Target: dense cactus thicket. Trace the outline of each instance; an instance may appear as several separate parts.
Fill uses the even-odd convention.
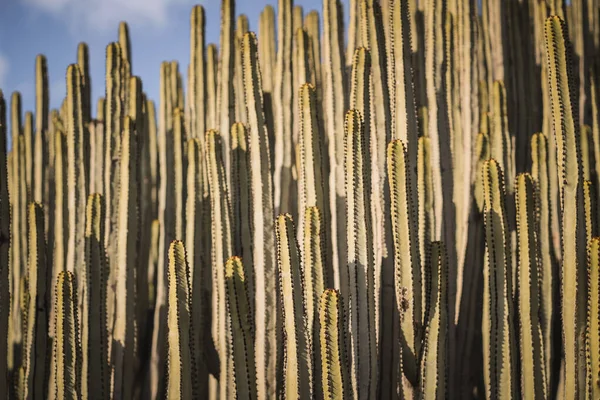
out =
[[[306,12],[290,0],[264,8],[254,34],[245,15],[236,17],[234,0],[222,0],[220,44],[206,44],[205,9],[195,6],[190,17],[190,57],[187,70],[174,60],[160,64],[160,98],[156,103],[145,95],[142,81],[136,76],[127,24],[119,25],[118,39],[106,47],[106,81],[93,115],[87,45],[82,43],[66,73],[67,93],[61,108],[50,110],[46,57],[35,59],[36,111],[22,113],[20,93],[0,94],[0,398],[5,399],[512,399],[600,399],[600,0],[349,0],[349,27],[345,30],[341,0],[323,0],[322,12]]]

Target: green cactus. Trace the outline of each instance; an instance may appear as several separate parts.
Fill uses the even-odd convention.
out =
[[[313,390],[312,385],[313,374],[312,365],[312,342],[308,324],[305,305],[306,301],[304,287],[305,277],[300,265],[300,256],[295,234],[295,229],[291,215],[282,213],[277,219],[276,225],[280,294],[280,301],[283,311],[284,341],[285,355],[283,392],[285,397],[293,399],[311,398]]]
[[[563,390],[577,398],[584,393],[585,367],[582,358],[578,356],[583,348],[584,310],[579,305],[585,302],[585,269],[577,266],[585,262],[585,246],[580,244],[585,242],[585,222],[583,202],[583,187],[580,152],[578,141],[579,131],[578,120],[573,97],[574,91],[570,50],[565,22],[556,16],[547,18],[545,25],[546,46],[550,89],[552,101],[552,122],[556,140],[558,164],[560,174],[559,185],[562,215],[569,215],[571,218],[562,218],[561,237],[562,256],[561,277],[561,304],[563,341],[565,361]]]
[[[587,311],[587,325],[586,329],[588,346],[587,351],[588,373],[586,385],[590,391],[591,397],[594,398],[600,395],[600,294],[600,238],[594,237],[588,244],[588,288]]]
[[[34,159],[33,166],[34,170],[33,189],[33,200],[45,204],[49,204],[49,197],[48,184],[49,172],[46,167],[49,161],[48,147],[49,143],[48,131],[49,111],[48,71],[46,58],[42,55],[36,56],[36,101],[35,124],[34,155]]]
[[[206,105],[207,85],[205,69],[206,69],[205,50],[205,8],[199,5],[192,8],[190,19],[190,67],[189,80],[190,128],[189,137],[194,138],[199,138],[202,142],[204,133],[206,129],[205,113]]]
[[[108,272],[106,266],[106,257],[104,247],[104,237],[103,233],[104,225],[104,198],[99,194],[90,194],[88,198],[86,208],[85,255],[86,269],[85,283],[86,287],[86,299],[84,299],[84,312],[82,316],[87,329],[83,331],[81,339],[83,360],[82,371],[82,395],[104,399],[108,398],[109,392],[110,373],[108,362],[108,352],[106,317],[107,312],[106,308],[107,286]],[[83,337],[85,331],[88,337]]]
[[[411,185],[407,151],[402,141],[398,139],[390,142],[387,152],[388,176],[389,180],[392,228],[392,234],[394,245],[395,285],[397,308],[402,316],[401,323],[402,336],[407,348],[403,350],[403,359],[405,373],[414,374],[418,366],[409,364],[410,354],[416,359],[421,351],[421,329],[423,322],[425,306],[427,300],[423,282],[425,282],[421,265],[421,258],[415,206],[412,200],[412,185]]]
[[[25,372],[24,398],[43,398],[45,393],[47,384],[46,363],[49,353],[47,348],[49,295],[46,291],[49,272],[46,256],[46,248],[44,222],[44,215],[42,207],[39,203],[30,203],[28,210],[29,253],[28,258],[27,283],[28,297],[27,326],[25,342],[25,351],[26,355],[24,360]]]
[[[346,262],[346,225],[345,202],[344,157],[344,137],[338,131],[344,124],[344,114],[348,106],[348,100],[346,94],[346,79],[344,55],[343,49],[344,43],[342,15],[342,6],[340,0],[323,0],[323,40],[324,92],[324,111],[326,130],[326,135],[328,142],[330,204],[331,214],[332,260],[334,274],[333,275],[334,287],[340,288],[347,301],[346,289],[347,285],[344,269]],[[353,50],[347,58],[348,62],[352,62],[352,57]]]
[[[373,239],[370,233],[372,228],[370,201],[371,187],[367,171],[370,164],[368,160],[368,152],[365,147],[364,123],[360,112],[351,109],[346,115],[345,128],[345,161],[347,212],[348,269],[349,315],[351,359],[351,386],[355,397],[368,397],[374,395],[377,381],[377,352],[375,330],[375,311]]]
[[[227,291],[227,303],[230,316],[234,371],[235,369],[235,391],[239,399],[257,399],[256,372],[254,361],[254,334],[250,299],[248,293],[242,261],[240,257],[232,257],[227,260],[225,268],[225,276]]]
[[[515,187],[515,198],[516,208],[518,257],[516,289],[519,294],[517,303],[519,319],[519,352],[521,360],[521,395],[530,398],[547,398],[546,364],[544,360],[545,353],[540,316],[541,296],[540,283],[542,282],[541,271],[539,237],[540,230],[538,212],[539,203],[533,178],[529,173],[517,175]]]
[[[320,343],[320,357],[322,373],[321,377],[322,391],[324,399],[329,400],[349,397],[352,390],[350,382],[349,371],[347,370],[348,362],[346,336],[346,322],[343,303],[344,303],[339,292],[333,289],[327,289],[323,293],[320,299],[319,307]]]
[[[450,322],[450,309],[448,289],[448,264],[445,246],[442,242],[432,242],[429,249],[427,265],[430,274],[427,301],[426,321],[427,325],[421,359],[421,395],[423,399],[434,398],[447,398],[449,393],[448,388],[448,354],[449,346],[448,333]]]
[[[56,319],[55,324],[53,357],[56,370],[54,380],[50,385],[50,392],[55,392],[55,398],[75,400],[81,396],[80,388],[81,372],[80,366],[81,360],[77,299],[75,276],[70,271],[62,271],[58,274],[55,301]]]
[[[268,132],[263,111],[262,87],[258,59],[256,36],[252,33],[247,33],[243,39],[242,51],[245,97],[249,123],[248,152],[251,192],[251,216],[253,236],[252,240],[253,246],[252,256],[255,276],[255,322],[256,330],[255,343],[257,374],[257,392],[259,397],[272,397],[276,394],[277,325],[276,298],[277,292],[276,285],[274,243],[273,197],[270,173],[270,153],[268,145]]]
[[[516,374],[516,344],[512,298],[512,272],[510,244],[505,204],[505,194],[503,173],[497,160],[491,159],[483,163],[481,172],[483,180],[486,256],[487,261],[484,270],[484,303],[482,332],[483,336],[485,375],[484,374],[487,396],[491,398],[515,398],[518,388]]]
[[[551,205],[548,167],[548,142],[546,136],[542,133],[537,133],[532,136],[531,142],[532,162],[532,176],[535,181],[536,190],[538,194],[539,220],[539,237],[538,241],[540,262],[540,298],[541,316],[540,320],[544,344],[544,359],[546,366],[545,376],[547,382],[553,382],[554,370],[552,366],[557,355],[555,349],[553,338],[556,334],[554,327],[556,323],[557,315],[554,300],[557,294],[558,278],[551,234]]]
[[[189,299],[188,266],[185,248],[182,241],[173,241],[169,247],[167,279],[167,287],[168,295],[167,304],[168,338],[166,391],[168,399],[184,399],[193,398],[193,378],[192,373],[194,365],[194,349],[193,345]]]
[[[212,263],[213,322],[212,331],[219,354],[220,368],[220,395],[224,398],[230,393],[231,387],[229,365],[231,355],[229,345],[228,328],[229,324],[226,310],[224,268],[226,261],[232,254],[231,233],[231,213],[227,183],[224,167],[221,135],[212,129],[206,133],[206,158],[211,204],[211,217]]]

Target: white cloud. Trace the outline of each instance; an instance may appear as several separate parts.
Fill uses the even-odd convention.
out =
[[[8,75],[9,69],[9,62],[8,60],[4,55],[0,53],[0,88],[4,87],[6,83],[6,79]]]
[[[154,27],[160,27],[165,25],[170,8],[179,4],[195,4],[199,0],[69,0],[21,0],[26,4],[36,7],[42,11],[54,14],[59,18],[66,19],[71,28],[77,30],[87,29],[86,30],[100,31],[115,30],[119,21],[126,21],[130,24],[147,25]]]

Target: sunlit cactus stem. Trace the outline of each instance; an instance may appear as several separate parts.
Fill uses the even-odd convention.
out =
[[[56,370],[54,382],[51,382],[49,390],[55,393],[55,398],[60,399],[76,400],[80,398],[81,362],[81,354],[78,325],[77,294],[74,274],[68,271],[61,271],[58,275],[55,302],[56,318],[53,345],[54,343],[53,356]]]
[[[35,399],[44,397],[47,385],[47,365],[46,361],[51,353],[47,350],[48,336],[48,316],[50,297],[47,291],[50,270],[47,265],[44,220],[44,215],[42,207],[39,203],[30,203],[28,209],[29,243],[29,249],[27,279],[27,284],[29,303],[27,314],[27,328],[25,342],[26,357],[23,361],[26,368],[25,373],[25,398]]]
[[[166,392],[168,399],[177,400],[189,399],[193,398],[192,390],[194,377],[192,376],[194,367],[193,348],[191,337],[191,325],[189,301],[188,264],[183,241],[173,241],[170,246],[168,257],[167,285],[168,297],[167,303],[168,339]]]
[[[284,371],[284,389],[286,398],[295,399],[312,398],[312,343],[306,315],[304,284],[305,278],[300,265],[300,255],[295,235],[295,228],[291,216],[287,214],[283,214],[277,217],[276,225],[280,291],[280,301],[283,311],[285,360]]]
[[[327,289],[323,293],[320,299],[319,306],[319,318],[320,330],[319,334],[320,346],[320,361],[322,373],[321,379],[322,391],[324,399],[329,400],[344,398],[349,398],[351,395],[351,387],[348,366],[348,357],[346,351],[347,347],[346,338],[346,322],[342,299],[338,291],[331,289]]]
[[[236,394],[239,399],[257,399],[256,384],[256,372],[254,360],[254,341],[253,324],[250,299],[248,293],[242,261],[239,257],[232,257],[227,260],[225,274],[227,293],[226,297],[230,316],[234,370]]]

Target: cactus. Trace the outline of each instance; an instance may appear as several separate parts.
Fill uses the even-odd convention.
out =
[[[518,300],[519,330],[519,352],[521,359],[521,393],[523,397],[538,398],[547,398],[547,391],[544,344],[541,328],[540,314],[541,296],[540,284],[542,280],[541,275],[539,239],[540,228],[537,212],[539,205],[539,201],[532,176],[528,174],[519,174],[516,179],[515,192],[517,227],[518,259],[516,289],[519,293]]]
[[[44,397],[46,386],[46,362],[48,354],[47,348],[49,295],[46,291],[49,272],[46,256],[46,246],[44,230],[44,215],[42,207],[39,203],[30,203],[28,209],[29,255],[28,259],[27,284],[28,293],[27,328],[25,342],[26,359],[24,360],[25,372],[24,398],[39,398]]]
[[[346,322],[343,305],[344,303],[339,292],[333,289],[327,289],[323,293],[320,299],[319,312],[320,332],[319,334],[321,351],[320,356],[322,372],[321,380],[323,397],[328,400],[350,397],[351,389],[350,378],[347,369],[348,357],[346,353],[347,344],[346,341]]]
[[[445,247],[442,242],[432,242],[430,246],[427,264],[430,275],[429,282],[426,317],[427,327],[421,365],[421,393],[424,398],[448,398],[448,333],[450,321],[450,305],[448,299],[448,264]]]
[[[374,395],[377,379],[375,321],[375,313],[373,239],[370,233],[372,228],[370,208],[370,185],[368,171],[369,162],[365,143],[364,124],[361,114],[355,110],[349,110],[346,116],[345,127],[345,159],[346,191],[348,222],[347,230],[348,256],[348,264],[347,268],[350,317],[349,322],[351,357],[351,386],[355,397],[368,397]]]
[[[102,399],[108,398],[108,391],[110,379],[108,360],[108,352],[106,317],[107,312],[106,308],[107,286],[108,272],[106,268],[106,257],[104,247],[103,223],[104,219],[104,198],[99,194],[92,194],[88,197],[86,209],[86,229],[85,233],[86,245],[86,298],[84,302],[84,322],[87,327],[87,337],[81,336],[83,362],[82,373],[82,393],[93,393],[95,397]]]
[[[238,398],[249,399],[257,399],[256,384],[256,371],[254,361],[254,339],[251,305],[246,284],[244,268],[242,261],[239,257],[232,257],[227,260],[226,266],[225,277],[227,289],[227,303],[230,317],[231,327],[233,357],[233,361],[235,373],[235,387]]]
[[[532,1],[350,0],[345,20],[341,0],[322,0],[322,14],[286,0],[264,7],[254,35],[248,17],[236,14],[235,0],[221,0],[219,45],[209,44],[216,7],[191,6],[189,18],[190,58],[184,72],[176,59],[160,64],[159,107],[143,90],[154,87],[134,74],[129,25],[121,21],[113,43],[106,46],[105,79],[97,80],[87,44],[78,43],[75,63],[66,68],[67,94],[55,104],[50,98],[48,61],[41,53],[35,58],[35,110],[24,110],[20,92],[12,93],[8,122],[4,97],[0,91],[0,339],[0,395],[9,398],[336,398],[595,398],[600,396],[598,282],[600,162],[599,66],[594,57],[600,42],[596,0]],[[104,84],[94,110],[91,95],[97,81]]]
[[[231,356],[229,347],[230,340],[227,328],[229,324],[226,311],[224,268],[226,261],[232,254],[231,235],[231,214],[226,176],[224,166],[221,134],[213,130],[209,130],[206,134],[206,158],[211,204],[211,213],[212,261],[213,324],[212,329],[213,337],[217,338],[216,342],[220,363],[220,380],[219,385],[221,398],[225,398],[230,393],[231,387],[229,365]]]
[[[562,265],[561,270],[561,302],[563,345],[565,350],[564,391],[578,397],[584,391],[585,367],[581,358],[577,356],[583,347],[583,336],[584,322],[583,309],[577,304],[584,304],[585,294],[585,269],[577,266],[585,262],[585,247],[580,243],[585,243],[585,219],[583,211],[583,188],[580,153],[578,142],[579,131],[577,115],[573,98],[574,89],[571,68],[570,49],[564,21],[556,16],[547,18],[545,25],[546,45],[550,90],[552,101],[552,121],[556,140],[558,164],[560,174],[559,185],[562,215],[568,215],[572,217],[562,219],[561,236]]]
[[[512,272],[510,244],[508,233],[503,173],[497,160],[491,159],[482,164],[483,185],[486,249],[486,264],[484,268],[484,290],[483,333],[484,359],[487,396],[491,398],[514,398],[517,392],[515,327],[513,323],[514,313],[512,303]]]
[[[81,354],[78,324],[78,314],[76,285],[73,273],[66,271],[62,271],[58,274],[55,300],[56,320],[55,324],[53,357],[56,370],[54,380],[51,384],[49,390],[55,392],[55,398],[62,399],[78,399],[81,394],[80,390],[80,372]]]
[[[184,244],[180,241],[173,241],[169,247],[167,281],[168,291],[167,309],[168,317],[168,346],[167,377],[166,389],[169,399],[185,399],[192,398],[193,392],[192,372],[194,366],[193,347],[189,301],[188,264]]]
[[[589,370],[586,385],[590,391],[592,399],[600,394],[600,319],[600,238],[594,237],[588,244],[588,288],[587,311],[587,325],[586,327],[588,346],[586,354]]]
[[[257,374],[257,392],[259,397],[273,397],[276,391],[276,378],[277,338],[276,288],[274,242],[273,197],[270,173],[270,154],[268,144],[268,133],[264,118],[260,74],[258,62],[256,36],[252,33],[248,33],[244,35],[242,51],[245,96],[249,125],[248,150],[251,192],[251,215],[253,238],[253,250],[252,255],[255,277],[255,307],[256,313],[255,322],[256,330],[255,343]]]
[[[285,398],[298,399],[312,397],[312,343],[305,307],[306,301],[304,287],[305,277],[300,266],[300,255],[295,236],[295,229],[291,215],[282,213],[277,219],[276,225],[280,290],[280,301],[283,311],[285,360],[284,369],[284,392]]]

